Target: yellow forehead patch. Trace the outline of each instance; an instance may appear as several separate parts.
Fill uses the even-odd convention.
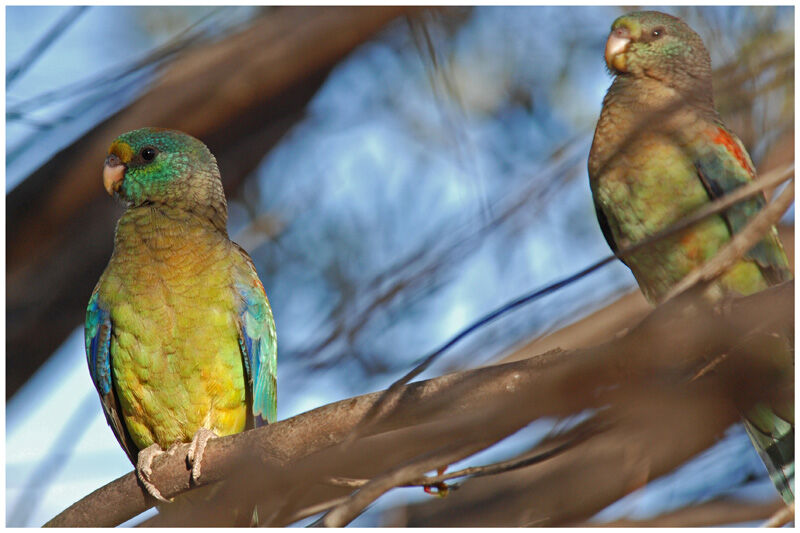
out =
[[[615,21],[612,26],[612,31],[620,27],[625,27],[629,30],[630,34],[633,39],[638,39],[641,37],[642,29],[641,24],[636,20],[630,17],[622,16]]]
[[[109,149],[109,155],[112,154],[116,155],[120,159],[122,163],[127,164],[131,161],[133,154],[132,149],[128,143],[121,141],[114,141]]]

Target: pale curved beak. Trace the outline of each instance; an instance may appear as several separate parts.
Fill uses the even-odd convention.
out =
[[[127,167],[121,161],[115,154],[110,154],[106,159],[103,171],[103,181],[104,187],[108,194],[113,196],[116,191],[118,191],[123,181]]]
[[[630,32],[626,27],[619,27],[611,32],[607,41],[605,51],[605,59],[607,64],[610,69],[625,72],[626,66],[625,53],[631,41]]]

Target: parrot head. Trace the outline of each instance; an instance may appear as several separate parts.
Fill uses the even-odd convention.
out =
[[[608,68],[617,76],[630,76],[636,78],[651,78],[662,82],[679,91],[690,90],[708,90],[711,82],[711,64],[710,57],[699,35],[680,19],[667,14],[654,11],[642,11],[627,14],[618,18],[613,22],[605,50],[605,57]]]
[[[156,128],[143,128],[122,134],[110,146],[103,171],[103,181],[105,189],[110,195],[120,198],[131,207],[154,204],[183,209],[210,218],[215,225],[224,229],[227,217],[227,210],[224,193],[216,160],[207,147],[198,139],[179,131]]]

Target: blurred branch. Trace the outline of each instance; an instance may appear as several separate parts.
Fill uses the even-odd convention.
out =
[[[187,51],[190,47],[209,41],[207,23],[224,11],[223,8],[216,8],[190,25],[166,43],[155,48],[138,59],[124,65],[112,67],[98,74],[43,93],[32,96],[7,108],[6,113],[8,121],[24,119],[27,115],[49,105],[87,93],[100,93],[93,98],[100,98],[105,94],[119,89],[115,84],[120,82],[131,83],[131,77],[153,67],[163,66],[168,61]]]
[[[779,510],[764,523],[762,527],[782,527],[794,520],[794,504],[792,504],[785,506]]]
[[[491,207],[490,211],[498,214],[476,227],[464,227],[454,231],[455,235],[443,242],[440,231],[435,232],[430,239],[422,239],[419,247],[400,259],[370,280],[361,283],[369,293],[367,303],[357,310],[344,313],[330,319],[336,325],[325,338],[308,348],[302,350],[295,356],[303,360],[313,355],[319,356],[322,351],[340,337],[354,338],[380,308],[400,296],[408,299],[411,290],[436,277],[448,269],[460,264],[460,257],[469,250],[477,248],[476,243],[509,221],[515,214],[525,209],[537,209],[563,184],[585,155],[583,145],[573,139],[558,150],[558,155],[522,190],[508,196],[510,201]],[[353,352],[342,351],[335,356],[314,364],[311,368],[315,370],[335,364]]]
[[[410,371],[391,385],[386,391],[384,396],[374,404],[350,439],[355,440],[367,426],[375,421],[384,405],[392,400],[392,395],[398,394],[403,386],[420,374],[449,349],[464,338],[510,311],[554,292],[590,274],[619,257],[624,257],[680,232],[711,216],[722,212],[744,199],[757,194],[763,194],[763,191],[787,180],[793,175],[794,164],[771,173],[713,201],[668,227],[636,243],[632,244],[576,273],[513,300],[485,315],[464,329],[439,348],[427,356]],[[711,261],[704,266],[702,272],[696,280],[693,273],[676,286],[664,300],[669,299],[693,286],[699,279],[712,273],[718,275],[736,259],[748,251],[779,218],[788,208],[793,198],[793,187],[787,187],[780,200],[767,207]]]
[[[736,91],[743,84],[756,78],[768,69],[774,67],[779,67],[782,69],[788,67],[793,69],[794,61],[794,50],[788,46],[783,49],[776,51],[769,57],[759,60],[757,71],[750,68],[744,67],[741,61],[732,62],[713,70],[714,81],[724,85],[724,95],[729,91]]]
[[[392,414],[370,428],[370,433],[346,447],[341,444],[382,393],[374,393],[337,402],[269,426],[210,441],[206,452],[202,484],[225,482],[223,493],[241,503],[253,502],[270,525],[284,525],[299,510],[343,496],[342,489],[324,485],[331,476],[378,478],[371,491],[336,519],[337,523],[353,516],[372,496],[390,489],[399,478],[407,481],[413,469],[415,476],[486,447],[542,416],[566,416],[588,408],[603,409],[596,417],[614,427],[575,446],[572,454],[563,454],[540,465],[544,472],[560,460],[598,460],[611,445],[616,452],[590,469],[616,469],[615,474],[606,473],[610,487],[597,482],[592,498],[580,499],[573,520],[607,504],[651,478],[661,475],[713,443],[723,430],[738,417],[731,399],[739,406],[783,392],[774,386],[775,362],[751,350],[738,349],[752,334],[793,325],[793,281],[732,302],[729,307],[712,312],[699,301],[688,307],[686,294],[660,307],[624,337],[590,349],[549,353],[523,361],[458,373],[408,385],[389,405]],[[132,472],[87,496],[49,522],[50,526],[79,526],[116,525],[148,509],[153,503],[139,486]],[[153,481],[166,496],[173,497],[190,489],[190,474],[184,459],[188,445],[181,445],[175,454],[161,456],[155,460]],[[732,354],[712,374],[687,385],[693,371],[711,356],[724,352]],[[639,432],[635,439],[620,438],[630,432]],[[646,462],[629,464],[632,456]],[[553,497],[569,501],[553,489]],[[561,511],[551,516],[557,524]]]
[[[487,447],[489,443],[480,441],[468,444],[447,445],[424,455],[409,464],[402,464],[383,473],[372,479],[352,495],[327,513],[321,520],[323,525],[327,527],[342,527],[348,524],[360,514],[365,508],[379,497],[393,488],[407,484],[425,472],[469,456]]]
[[[656,516],[652,518],[639,520],[619,520],[608,522],[602,522],[588,521],[577,524],[569,524],[578,527],[710,527],[757,521],[767,517],[786,508],[784,503],[779,500],[765,504],[755,504],[729,499],[722,499],[708,502]]]
[[[584,347],[609,341],[619,334],[623,334],[653,309],[638,289],[622,296],[614,302],[603,307],[578,321],[556,330],[551,333],[540,336],[526,342],[501,358],[498,362],[510,362],[525,359],[539,353],[558,348],[571,349]]]
[[[643,437],[639,432],[642,428],[634,427],[628,432],[619,431],[614,434],[616,441],[608,435],[600,436],[607,441],[602,447],[598,439],[593,439],[594,445],[582,451],[582,455],[572,454],[572,458],[559,458],[538,469],[517,472],[479,483],[466,483],[450,497],[441,502],[426,503],[395,509],[390,524],[396,526],[508,526],[533,525],[529,517],[539,517],[532,521],[537,525],[573,524],[580,516],[591,516],[632,489],[615,485],[613,489],[608,484],[621,477],[624,469],[629,468],[633,459],[630,454],[619,450],[626,443],[644,438],[649,442],[652,436]],[[587,336],[584,328],[568,335],[572,345],[585,343]],[[793,392],[793,361],[786,361],[783,377],[790,380],[789,391]],[[793,302],[789,293],[785,293],[785,307],[783,311],[791,314],[786,323],[787,327],[793,320]],[[681,430],[673,430],[664,435],[665,442],[672,444],[684,437]],[[683,348],[670,343],[675,339],[668,337],[661,341],[674,348],[672,356],[683,355]],[[627,337],[658,316],[656,311],[623,337]],[[654,344],[642,344],[642,351],[658,344],[658,334],[648,339]],[[597,338],[594,325],[588,326],[589,338]],[[680,334],[680,325],[666,326],[676,335]],[[524,347],[516,357],[531,353],[531,347]],[[725,372],[720,367],[726,364],[724,360],[719,362],[714,372]],[[650,480],[659,476],[651,470],[645,470]],[[584,336],[583,340],[574,340],[576,334]],[[726,350],[716,352],[738,356]],[[784,292],[781,288],[766,290]],[[658,423],[669,424],[664,418]],[[597,322],[597,317],[592,317],[590,321]]]
[[[75,6],[68,9],[51,27],[17,62],[6,74],[6,92],[14,84],[16,80],[28,70],[52,45],[88,8],[88,6]]]

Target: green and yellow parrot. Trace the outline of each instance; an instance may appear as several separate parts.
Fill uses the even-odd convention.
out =
[[[740,140],[724,125],[714,107],[710,57],[700,37],[680,19],[660,12],[646,11],[627,14],[614,20],[605,50],[606,64],[615,77],[604,99],[589,158],[588,166],[591,188],[602,233],[614,251],[643,240],[713,200],[751,181],[755,176],[754,166]],[[765,204],[764,194],[741,202],[723,213],[624,258],[648,301],[658,303],[677,282],[717,253]],[[785,502],[793,503],[794,481],[794,405],[759,405],[745,414],[745,427]],[[711,287],[707,294],[712,300],[731,294],[747,295],[792,278],[788,262],[774,226],[767,235]]]
[[[152,458],[175,444],[191,442],[189,456],[194,480],[200,478],[202,454],[209,437],[229,435],[276,420],[276,331],[270,306],[250,256],[227,236],[227,207],[216,159],[202,142],[182,132],[148,127],[123,134],[111,144],[103,171],[103,182],[108,193],[123,200],[128,207],[117,224],[113,253],[89,300],[85,325],[86,351],[90,374],[99,394],[106,418],[149,494],[166,501],[150,480]]]

